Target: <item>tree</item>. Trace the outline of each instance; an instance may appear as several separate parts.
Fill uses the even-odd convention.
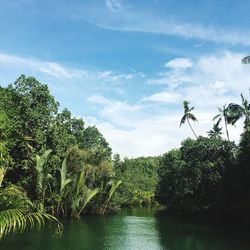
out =
[[[232,186],[232,182],[228,183],[227,178],[228,172],[231,166],[231,163],[235,161],[231,152],[231,148],[235,145],[232,143],[219,138],[208,138],[200,136],[197,140],[190,139],[190,138],[183,141],[180,150],[173,150],[163,155],[159,169],[159,180],[156,195],[157,200],[162,204],[167,206],[168,211],[175,213],[186,214],[195,214],[215,212],[222,212],[226,207],[227,202],[231,202],[230,192],[228,187]]]
[[[182,126],[187,121],[190,127],[190,128],[195,136],[197,140],[197,136],[192,127],[190,123],[190,120],[195,121],[193,122],[198,121],[197,118],[190,112],[195,108],[193,107],[189,108],[189,103],[190,105],[189,101],[185,100],[183,102],[184,110],[184,114],[180,122],[180,126]]]
[[[228,121],[230,124],[234,125],[240,118],[244,117],[245,119],[244,124],[244,128],[246,131],[250,131],[250,104],[246,98],[241,94],[242,105],[241,103],[241,105],[234,103],[230,103],[228,106],[229,113],[230,115]]]
[[[154,194],[158,180],[158,170],[160,157],[140,157],[131,159],[125,158],[122,162],[117,155],[114,160],[114,166],[116,173],[115,180],[117,184],[120,179],[122,182],[122,188],[118,188],[113,197],[112,198],[112,202],[117,204],[126,205],[136,205],[140,204],[144,205],[151,204],[155,203]]]
[[[14,183],[20,183],[24,187],[30,185],[33,170],[32,165],[32,157],[36,154],[43,152],[47,147],[47,135],[51,120],[57,112],[58,104],[50,93],[47,85],[41,83],[34,78],[21,75],[15,82],[14,84],[10,85],[6,88],[0,88],[0,113],[6,116],[5,123],[10,125],[7,127],[5,126],[3,133],[7,142],[7,146],[9,153],[15,164],[7,171],[6,181],[10,180]]]
[[[250,62],[250,56],[247,56],[243,58],[242,61],[243,64],[249,64]]]
[[[216,123],[217,124],[214,124],[212,129],[211,130],[207,132],[210,138],[216,137],[217,138],[221,138],[222,131],[221,133],[222,128],[218,126],[220,125]]]
[[[220,113],[216,115],[213,119],[213,121],[217,120],[216,124],[218,127],[221,122],[223,118],[224,121],[224,124],[226,132],[228,142],[229,140],[229,136],[227,124],[229,124],[230,118],[230,114],[229,110],[226,106],[225,104],[223,107],[223,108],[218,107],[219,112]]]

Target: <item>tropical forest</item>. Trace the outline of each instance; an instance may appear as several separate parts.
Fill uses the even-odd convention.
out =
[[[250,198],[250,47],[249,17],[250,1],[214,0],[173,1],[151,0],[59,0],[0,0],[0,250],[215,250],[249,250]]]
[[[112,155],[112,150],[103,136],[95,126],[86,126],[83,120],[72,116],[69,110],[65,109],[59,110],[60,105],[51,94],[47,85],[41,83],[33,77],[28,77],[21,75],[14,83],[5,88],[1,87],[0,113],[1,125],[1,170],[0,181],[1,185],[0,216],[1,239],[10,233],[27,230],[37,226],[41,226],[46,222],[55,224],[58,230],[64,230],[59,218],[72,218],[77,219],[88,214],[96,214],[101,215],[115,213],[123,207],[146,206],[164,206],[169,214],[199,216],[207,216],[229,218],[235,218],[250,222],[250,172],[249,168],[250,154],[250,103],[242,93],[238,103],[233,103],[218,109],[218,114],[213,118],[214,124],[205,137],[197,135],[190,124],[197,121],[193,108],[187,100],[183,101],[184,114],[180,120],[180,127],[186,123],[190,126],[194,139],[190,137],[182,141],[180,148],[171,150],[162,155],[156,157],[120,158],[119,154]],[[230,141],[227,126],[235,124],[240,119],[244,119],[244,126],[242,130],[241,139],[238,145]],[[222,133],[227,135],[226,139],[222,139]]]

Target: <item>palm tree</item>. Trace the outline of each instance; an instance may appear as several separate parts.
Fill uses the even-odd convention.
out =
[[[230,119],[230,114],[229,110],[226,106],[225,104],[223,107],[223,108],[218,107],[219,112],[220,113],[216,115],[213,119],[213,121],[217,120],[216,125],[219,126],[219,124],[220,124],[222,120],[224,120],[224,124],[226,132],[228,142],[229,140],[229,136],[227,124],[229,124],[229,122],[231,118]]]
[[[245,117],[244,126],[244,127],[246,131],[250,131],[250,104],[245,97],[241,94],[242,105],[241,103],[241,105],[233,103],[230,103],[228,107],[228,108],[230,115],[229,124],[230,122],[233,126],[240,118]]]
[[[242,61],[243,64],[249,64],[250,62],[250,56],[247,56],[243,58]]]
[[[0,240],[6,235],[10,233],[21,232],[28,229],[32,229],[35,227],[39,228],[44,225],[46,221],[55,222],[60,230],[62,229],[62,224],[53,216],[49,214],[42,212],[38,211],[38,212],[34,210],[32,202],[28,198],[23,190],[19,187],[12,185],[5,188],[0,188]],[[0,178],[0,185],[1,186],[3,178]],[[1,167],[1,173],[5,173],[4,172]]]
[[[214,124],[212,129],[211,130],[207,132],[211,139],[212,138],[221,138],[222,131],[221,133],[222,128],[218,126],[220,125],[216,123],[217,124]]]
[[[182,118],[181,119],[180,123],[180,127],[187,121],[190,127],[190,128],[195,136],[197,140],[197,136],[192,127],[190,123],[190,120],[195,121],[193,122],[198,121],[197,118],[190,112],[195,108],[193,107],[189,108],[189,103],[190,105],[189,101],[185,100],[183,102],[184,110],[184,114]]]

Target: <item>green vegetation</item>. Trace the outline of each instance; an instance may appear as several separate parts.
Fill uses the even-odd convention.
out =
[[[0,239],[10,232],[14,233],[18,231],[21,232],[25,231],[25,230],[34,228],[35,226],[39,228],[44,225],[45,221],[54,222],[58,226],[58,230],[62,229],[61,223],[53,216],[42,211],[38,211],[31,202],[26,195],[25,191],[18,187],[14,185],[9,185],[4,188],[1,185],[3,180],[4,174],[4,170],[1,166],[0,171],[0,231]]]
[[[200,136],[195,140],[191,139],[187,139],[182,142],[180,149],[172,150],[162,156],[159,169],[159,180],[156,193],[156,197],[158,201],[166,206],[169,212],[177,214],[196,215],[230,216],[236,218],[244,217],[244,220],[250,220],[250,172],[249,168],[250,156],[250,133],[249,128],[250,124],[249,119],[250,106],[247,100],[241,94],[242,105],[231,103],[228,106],[224,105],[222,109],[219,107],[219,114],[212,119],[217,121],[212,130],[208,132],[209,137],[204,137]],[[228,125],[234,125],[242,117],[245,119],[239,147],[229,140]],[[225,129],[227,140],[222,139],[221,135],[222,133],[219,125],[222,120],[224,121]]]
[[[121,162],[119,155],[114,155],[114,164],[116,173],[118,178],[122,180],[122,186],[115,194],[115,200],[119,201],[120,204],[125,206],[132,205],[152,205],[156,203],[155,199],[154,199],[156,187],[158,182],[158,170],[160,157],[142,157],[131,159],[126,158]]]
[[[180,126],[181,126],[187,121],[189,125],[189,126],[193,133],[196,139],[197,139],[197,136],[193,129],[191,125],[190,120],[195,122],[198,121],[197,118],[190,112],[195,108],[193,107],[190,108],[189,105],[190,103],[186,100],[184,100],[183,103],[184,110],[184,114],[182,118],[181,117]]]
[[[118,189],[121,183],[115,176],[114,166],[111,157],[111,149],[96,127],[85,127],[83,120],[73,117],[67,109],[58,112],[59,104],[50,93],[47,86],[38,82],[35,78],[22,75],[13,84],[5,88],[0,87],[0,163],[1,197],[0,220],[1,236],[11,231],[22,231],[26,228],[31,228],[36,224],[41,227],[45,219],[57,221],[54,216],[78,217],[83,213],[104,213],[111,210],[110,205],[114,192]]]
[[[77,218],[86,213],[104,214],[116,211],[123,206],[134,206],[162,204],[166,206],[169,212],[177,214],[208,215],[235,215],[240,214],[250,219],[250,172],[249,168],[250,156],[250,105],[245,97],[241,94],[241,104],[232,103],[219,109],[219,114],[213,118],[216,122],[208,133],[208,137],[197,136],[192,127],[190,121],[198,121],[192,113],[194,106],[190,108],[188,100],[183,102],[184,114],[181,119],[180,126],[187,121],[196,139],[187,139],[182,142],[180,149],[175,149],[157,157],[142,157],[131,159],[126,158],[121,160],[118,154],[114,155],[112,160],[112,151],[105,139],[96,127],[86,127],[82,119],[73,117],[68,109],[64,109],[59,113],[59,104],[50,93],[47,86],[38,82],[35,78],[22,75],[13,84],[5,88],[0,87],[0,227],[1,237],[10,232],[20,231],[37,226],[43,225],[45,220],[52,221],[61,226],[56,217],[72,217]],[[229,140],[228,125],[234,125],[240,119],[244,119],[244,125],[239,147]],[[221,121],[223,121],[227,140],[222,139]]]

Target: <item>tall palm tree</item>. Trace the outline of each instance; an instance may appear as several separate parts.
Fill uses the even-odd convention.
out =
[[[246,131],[250,131],[250,104],[245,97],[241,94],[242,105],[241,103],[241,105],[233,103],[230,103],[228,107],[228,108],[230,115],[229,124],[230,122],[233,126],[240,118],[245,117],[244,126],[244,127]]]
[[[186,100],[184,100],[183,103],[184,110],[184,114],[182,118],[181,119],[180,123],[180,127],[187,121],[193,133],[197,140],[197,136],[192,127],[190,123],[190,120],[195,121],[193,122],[198,121],[197,118],[190,112],[195,108],[193,107],[189,107],[190,102]]]
[[[222,108],[218,107],[219,112],[220,113],[216,115],[213,119],[213,121],[217,120],[216,125],[220,126],[219,125],[223,119],[224,122],[225,129],[226,133],[228,142],[229,140],[229,135],[228,128],[227,124],[228,126],[230,119],[230,113],[228,108],[225,104]]]
[[[212,129],[211,130],[207,132],[210,138],[221,138],[222,131],[221,133],[222,128],[218,126],[220,125],[216,123],[217,124],[214,124]]]

